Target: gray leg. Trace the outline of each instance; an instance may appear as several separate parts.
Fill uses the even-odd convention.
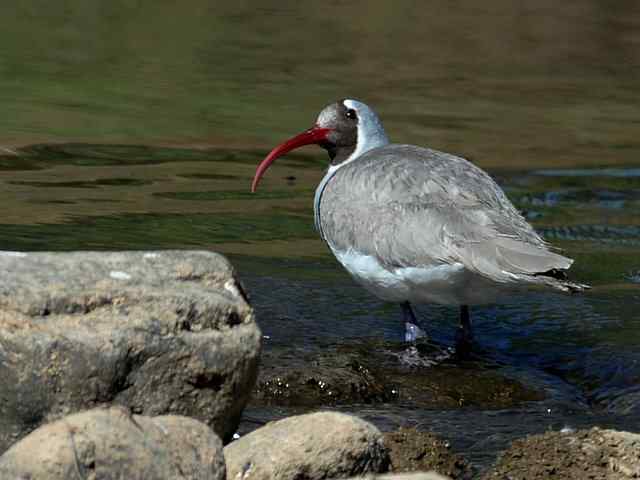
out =
[[[426,333],[421,329],[417,326],[417,320],[409,302],[408,301],[401,303],[401,307],[403,315],[403,319],[405,327],[405,342],[414,342],[419,338],[426,337]]]
[[[471,352],[473,341],[473,335],[471,325],[470,311],[469,306],[465,305],[460,307],[460,324],[456,333],[456,353],[460,356],[466,356]]]

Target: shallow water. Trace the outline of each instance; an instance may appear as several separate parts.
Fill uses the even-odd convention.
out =
[[[0,228],[0,246],[10,250],[209,248],[229,254],[249,292],[264,336],[265,351],[294,347],[300,354],[320,352],[329,344],[357,342],[368,336],[399,343],[403,330],[398,307],[378,301],[353,283],[313,232],[311,208],[313,181],[322,174],[322,157],[293,156],[282,160],[272,171],[273,188],[265,188],[255,195],[246,194],[254,166],[266,151],[165,149],[158,147],[117,147],[77,144],[26,149],[0,172],[0,196],[7,207]],[[523,210],[537,228],[576,261],[572,277],[595,286],[588,294],[567,296],[551,292],[537,292],[512,298],[504,303],[472,309],[479,356],[525,384],[545,393],[546,399],[499,411],[468,407],[456,410],[424,410],[400,403],[335,407],[369,417],[385,430],[410,423],[441,433],[479,467],[487,466],[510,439],[551,428],[609,425],[639,431],[640,379],[640,293],[635,277],[640,269],[640,179],[634,175],[608,175],[592,169],[592,175],[566,175],[566,170],[522,171],[496,169],[493,174],[517,206]],[[455,309],[431,305],[418,307],[421,325],[440,345],[452,345],[457,317]],[[250,407],[241,431],[299,409]],[[617,205],[603,200],[603,192],[616,192]]]
[[[35,0],[0,7],[0,191],[0,249],[11,250],[210,248],[229,255],[249,288],[268,350],[291,345],[310,353],[336,342],[357,342],[367,335],[397,341],[403,333],[397,308],[372,298],[349,279],[314,233],[311,206],[314,188],[327,165],[322,153],[309,149],[282,159],[268,172],[257,195],[247,193],[257,163],[276,142],[312,125],[318,110],[333,99],[354,95],[370,103],[380,114],[391,138],[461,154],[488,169],[540,233],[576,260],[571,276],[595,287],[582,297],[539,292],[473,310],[476,337],[484,358],[514,372],[521,381],[546,391],[547,399],[507,410],[419,410],[400,404],[355,406],[351,408],[387,429],[406,422],[439,432],[479,465],[487,465],[509,439],[551,428],[606,424],[640,432],[640,286],[640,48],[640,3],[633,1],[536,2],[535,7],[501,0],[455,6],[444,0],[424,4],[409,2],[299,2],[289,5],[277,2],[191,2],[189,7],[153,2],[65,3],[64,8]],[[422,326],[440,344],[452,344],[457,312],[435,305],[418,308]],[[253,407],[248,412],[243,430],[291,410]]]

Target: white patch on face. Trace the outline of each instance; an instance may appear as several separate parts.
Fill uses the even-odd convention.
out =
[[[347,160],[329,168],[329,173],[333,173],[339,168],[357,158],[369,150],[389,144],[389,140],[379,119],[373,110],[365,104],[356,100],[350,99],[345,99],[342,103],[346,108],[355,110],[358,118],[358,124],[357,143],[356,148]]]

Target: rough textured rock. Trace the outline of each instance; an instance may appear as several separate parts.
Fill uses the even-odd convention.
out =
[[[231,480],[288,480],[296,478],[315,480],[345,477],[387,471],[389,466],[388,452],[383,442],[382,434],[372,425],[354,416],[330,412],[319,412],[311,414],[290,417],[267,425],[258,429],[226,446],[224,451],[227,467],[227,477]]]
[[[574,432],[550,432],[540,435],[531,436],[515,441],[509,449],[501,455],[494,469],[485,475],[484,479],[532,480],[553,478],[560,480],[579,479],[602,480],[624,480],[632,478],[640,478],[640,434],[593,428]]]
[[[474,473],[469,463],[460,456],[451,451],[451,447],[448,442],[439,438],[432,433],[419,431],[414,428],[401,428],[393,432],[385,433],[384,437],[385,445],[389,448],[393,472],[434,471],[448,476],[456,480],[464,480],[471,479]]]
[[[96,409],[66,417],[53,423],[41,427],[13,446],[0,457],[0,478],[63,480],[77,478],[103,480],[113,479],[168,480],[224,480],[226,472],[221,441],[210,428],[197,420],[178,416],[160,416],[154,418],[132,415],[123,407]]]
[[[0,253],[0,270],[4,273],[0,282],[0,453],[20,438],[40,425],[74,412],[106,404],[123,404],[136,413],[151,415],[174,413],[194,417],[210,425],[219,436],[228,439],[233,434],[256,378],[261,336],[252,311],[228,261],[222,256],[208,252],[160,251],[146,252]]]
[[[410,348],[402,344],[370,339],[324,346],[320,352],[299,352],[292,348],[277,347],[264,352],[259,376],[252,399],[252,405],[271,405],[299,407],[313,407],[351,404],[400,402],[422,408],[455,409],[472,406],[488,409],[508,408],[523,402],[544,399],[544,393],[529,387],[482,361],[459,363],[434,345],[424,344]]]

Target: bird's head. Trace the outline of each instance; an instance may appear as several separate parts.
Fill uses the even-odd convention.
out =
[[[331,161],[331,168],[337,168],[354,159],[371,149],[388,144],[388,139],[380,121],[374,111],[364,103],[350,99],[343,99],[327,106],[320,113],[313,127],[291,138],[272,150],[258,166],[252,184],[251,189],[254,193],[261,178],[272,163],[279,157],[294,149],[310,144],[316,144],[327,150]]]

